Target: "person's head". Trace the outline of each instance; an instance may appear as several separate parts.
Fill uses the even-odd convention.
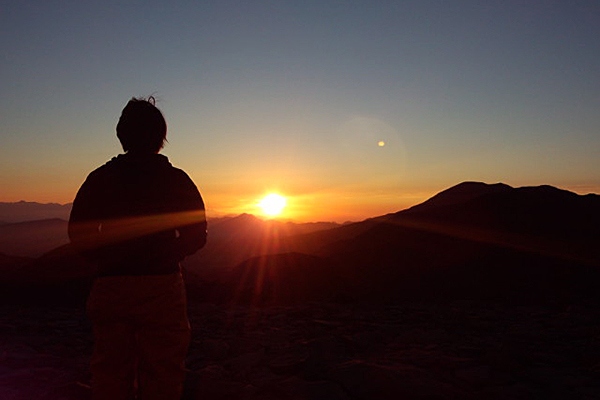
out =
[[[117,135],[125,152],[131,152],[158,153],[163,147],[166,140],[167,127],[166,122],[160,110],[155,105],[155,98],[151,96],[146,99],[142,98],[132,98],[127,104],[123,110],[116,128]]]

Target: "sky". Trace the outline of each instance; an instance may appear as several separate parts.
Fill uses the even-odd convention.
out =
[[[114,131],[120,112],[131,97],[154,95],[168,123],[168,143],[162,153],[194,179],[206,202],[209,216],[258,212],[256,202],[271,191],[288,197],[284,217],[300,221],[357,220],[404,209],[462,181],[502,182],[515,186],[549,184],[581,193],[600,192],[600,3],[596,1],[328,1],[70,1],[0,1],[0,98],[0,201],[71,202],[88,173],[122,151]]]

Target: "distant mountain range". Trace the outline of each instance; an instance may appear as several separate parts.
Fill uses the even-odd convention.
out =
[[[10,223],[0,225],[0,300],[3,282],[5,287],[4,292],[16,295],[21,299],[26,292],[34,300],[56,298],[71,300],[85,295],[95,270],[81,259],[70,246],[67,234],[67,221],[60,219],[44,219],[44,220]],[[298,223],[274,220],[263,220],[249,214],[242,214],[237,216],[209,219],[210,238],[204,250],[184,261],[196,275],[211,277],[217,271],[231,268],[252,256],[268,254],[270,249],[263,244],[278,242],[279,238],[308,233],[340,226],[332,222]]]
[[[203,251],[192,257],[194,263],[199,262],[211,268],[231,267],[251,256],[269,253],[261,244],[270,242],[267,238],[275,240],[280,237],[302,234],[342,226],[332,222],[301,223],[285,222],[274,220],[263,220],[249,214],[242,214],[234,217],[225,217],[209,219],[210,239]],[[0,224],[0,252],[9,255],[35,258],[69,242],[67,234],[67,220],[54,218],[22,222]]]
[[[0,225],[3,223],[11,223],[49,219],[59,219],[68,220],[72,204],[67,204],[63,205],[55,203],[42,203],[21,201],[19,202],[0,202]]]
[[[201,301],[252,303],[259,305],[315,300],[362,302],[383,301],[461,299],[521,302],[542,301],[568,302],[577,301],[600,301],[600,229],[600,196],[592,194],[584,196],[548,186],[513,188],[507,185],[465,182],[441,192],[423,203],[403,211],[344,225],[330,223],[300,224],[261,220],[248,214],[209,221],[209,240],[205,249],[184,261],[189,297]],[[33,296],[42,293],[48,298],[58,298],[65,293],[65,285],[79,288],[77,293],[84,293],[94,271],[88,266],[66,245],[43,257],[31,261],[21,258],[0,257],[0,270],[5,282],[19,282],[11,287],[23,287],[36,282]],[[3,247],[0,239],[0,252],[15,255]],[[48,289],[50,280],[59,291]]]
[[[331,222],[301,223],[285,222],[274,220],[263,220],[249,214],[243,214],[236,216],[208,220],[208,238],[206,246],[199,252],[183,261],[185,266],[200,275],[212,274],[212,270],[219,270],[231,268],[251,257],[261,255],[282,252],[280,245],[286,238],[339,227],[343,225]]]

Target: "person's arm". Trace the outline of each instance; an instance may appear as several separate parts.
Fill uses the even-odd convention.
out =
[[[207,236],[207,224],[205,214],[205,206],[202,198],[197,188],[186,174],[182,182],[181,201],[180,207],[185,215],[185,223],[177,227],[179,235],[176,241],[177,256],[181,259],[193,254],[202,248],[206,244]]]
[[[93,180],[90,174],[79,190],[73,203],[68,226],[68,236],[74,248],[87,258],[93,258],[95,252],[98,248],[99,237],[100,235],[99,200],[96,195]]]

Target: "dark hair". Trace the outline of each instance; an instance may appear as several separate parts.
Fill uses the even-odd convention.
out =
[[[132,151],[157,152],[162,149],[166,140],[167,127],[166,122],[161,112],[155,105],[156,100],[152,95],[147,98],[132,98],[127,104],[123,110],[116,128],[117,135],[125,152]]]

